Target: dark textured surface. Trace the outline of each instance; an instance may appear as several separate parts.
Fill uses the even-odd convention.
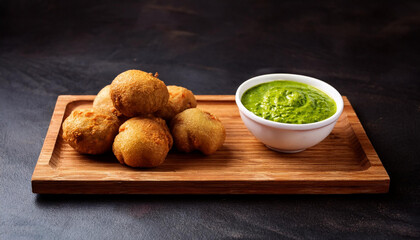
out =
[[[374,2],[354,1],[175,1],[171,2],[149,1],[133,2],[127,1],[26,1],[0,1],[0,239],[153,239],[276,238],[309,239],[323,238],[376,239],[420,238],[420,151],[420,3],[416,1]],[[31,193],[30,179],[47,130],[57,96],[63,94],[95,94],[119,73],[132,68],[159,72],[166,84],[180,84],[189,88],[196,94],[233,94],[240,83],[255,75],[277,72],[299,73],[323,79],[333,85],[344,95],[348,96],[391,178],[390,194],[380,195],[306,196],[39,196]]]

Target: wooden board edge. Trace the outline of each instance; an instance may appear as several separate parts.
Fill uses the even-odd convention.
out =
[[[57,140],[59,133],[59,129],[63,120],[65,110],[69,102],[76,100],[75,95],[59,95],[56,102],[52,116],[50,122],[46,135],[44,139],[43,147],[42,147],[36,164],[32,175],[31,180],[32,181],[36,180],[37,176],[40,175],[39,173],[43,172],[43,174],[48,173],[52,174],[54,170],[49,164],[51,158],[56,144],[57,144]],[[54,142],[51,147],[48,139],[54,139]],[[58,117],[59,121],[56,120]]]
[[[343,97],[346,107],[347,105],[348,110],[346,111],[348,120],[357,138],[360,143],[362,148],[365,153],[368,160],[372,165],[364,171],[368,172],[375,172],[375,175],[387,181],[389,186],[390,178],[379,157],[370,140],[367,135],[365,130],[358,117],[353,107],[347,97]]]
[[[235,95],[195,95],[197,101],[215,101],[219,102],[228,101],[235,101]]]
[[[381,181],[362,181],[358,180],[354,181],[314,181],[310,182],[302,181],[284,181],[280,182],[274,181],[232,181],[228,182],[224,181],[222,183],[215,181],[183,181],[182,184],[178,183],[161,181],[157,182],[153,181],[147,182],[119,181],[47,181],[37,180],[32,182],[32,188],[34,193],[43,194],[137,194],[172,194],[176,195],[181,194],[379,194],[388,192],[388,183]]]

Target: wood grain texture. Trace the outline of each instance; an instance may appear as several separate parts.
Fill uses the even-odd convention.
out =
[[[62,122],[72,110],[91,106],[94,96],[65,95],[58,98],[47,135],[32,177],[32,189],[34,193],[63,194],[338,194],[361,193],[386,193],[389,187],[389,178],[379,158],[371,144],[348,99],[344,96],[344,111],[332,133],[321,143],[300,153],[290,154],[274,152],[255,139],[242,123],[233,95],[197,95],[198,107],[211,112],[218,116],[226,128],[227,136],[224,146],[210,157],[197,152],[185,154],[172,149],[163,165],[152,169],[137,169],[120,165],[112,153],[96,156],[83,155],[78,153],[62,140],[60,131]]]

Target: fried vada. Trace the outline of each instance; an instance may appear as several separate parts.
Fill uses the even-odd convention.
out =
[[[136,117],[128,120],[120,126],[118,135],[115,138],[113,145],[113,150],[114,154],[120,163],[133,167],[155,167],[163,163],[167,155],[173,144],[173,140],[169,130],[164,120],[160,118],[148,118]]]
[[[138,70],[128,70],[118,75],[111,84],[110,89],[110,94],[113,104],[117,110],[127,117],[133,117],[153,113],[160,109],[167,104],[169,96],[167,88],[163,81],[157,78],[158,77],[157,72],[155,75]]]
[[[96,111],[92,109],[73,110],[70,115],[65,120],[62,125],[62,138],[72,147],[78,152],[86,154],[101,154],[111,150],[112,144],[116,135],[117,135],[119,126],[119,120],[115,115],[100,111]]]
[[[171,85],[173,86],[167,86],[169,94],[169,99],[167,104],[161,109],[156,112],[154,116],[160,117],[168,121],[169,121],[177,114],[189,108],[196,108],[197,104],[194,94],[189,90],[183,87]]]
[[[176,115],[171,121],[170,125],[175,147],[180,151],[185,152],[190,152],[194,150],[198,150],[207,155],[213,154],[215,152],[222,146],[226,137],[226,132],[224,127],[220,120],[217,117],[210,113],[197,108],[190,108]]]
[[[111,99],[110,92],[110,85],[107,85],[99,91],[93,102],[93,109],[95,109],[109,112],[117,116],[117,117],[121,117],[122,115],[122,113],[115,108]]]

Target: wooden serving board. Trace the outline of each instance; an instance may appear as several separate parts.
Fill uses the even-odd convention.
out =
[[[270,150],[257,140],[248,131],[241,120],[233,95],[207,95],[197,96],[198,107],[214,113],[224,124],[227,134],[226,140],[223,147],[210,157],[197,152],[187,154],[171,150],[164,164],[152,169],[137,169],[120,165],[112,153],[97,156],[83,155],[76,152],[61,139],[61,124],[72,110],[91,106],[95,96],[58,96],[58,98],[47,135],[32,177],[32,189],[34,193],[53,194],[339,194],[362,193],[388,193],[390,179],[347,98],[344,96],[344,111],[331,134],[319,144],[302,152],[293,154],[280,153]]]

